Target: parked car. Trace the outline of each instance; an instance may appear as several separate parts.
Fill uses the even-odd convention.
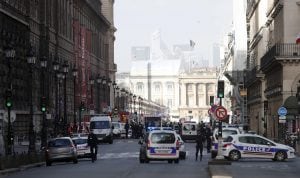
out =
[[[45,151],[45,155],[46,165],[50,167],[53,162],[58,162],[65,161],[70,162],[68,161],[73,161],[74,165],[78,163],[77,154],[77,150],[75,145],[70,137],[58,137],[60,138],[55,138],[51,139],[48,143]]]
[[[179,141],[177,138],[177,135],[175,131],[167,130],[154,130],[147,133],[144,140],[140,140],[139,143],[141,146],[140,150],[139,159],[140,163],[149,163],[149,161],[156,160],[167,160],[169,164],[170,163],[175,162],[175,163],[179,163],[179,150],[180,146]]]
[[[87,142],[88,141],[88,137],[73,137],[72,139],[77,149],[77,157],[80,158],[91,158],[92,155],[91,154],[90,147]]]
[[[179,134],[177,134],[177,138],[179,141],[179,146],[180,144],[179,151],[179,158],[182,159],[186,159],[186,155],[185,142],[184,142]]]
[[[235,161],[239,160],[241,158],[267,158],[271,159],[275,161],[283,161],[290,158],[295,158],[295,149],[289,146],[277,143],[262,136],[254,134],[240,134],[238,135],[231,135],[226,138],[223,142],[222,149],[222,153],[225,158]]]

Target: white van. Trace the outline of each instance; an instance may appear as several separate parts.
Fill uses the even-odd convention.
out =
[[[192,121],[186,121],[182,123],[181,133],[181,137],[184,141],[187,140],[195,140],[197,135],[198,124],[196,122]]]
[[[106,142],[110,144],[114,143],[113,142],[113,128],[111,118],[109,115],[95,115],[91,117],[90,122],[90,131],[94,133],[97,137],[99,142]]]

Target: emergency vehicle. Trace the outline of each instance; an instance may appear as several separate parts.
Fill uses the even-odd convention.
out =
[[[287,159],[294,158],[295,158],[295,149],[289,146],[277,143],[262,136],[254,134],[240,134],[236,135],[231,135],[226,138],[223,142],[222,147],[222,153],[225,158],[235,161],[239,160],[241,158],[268,158],[273,160],[274,161],[283,161]]]

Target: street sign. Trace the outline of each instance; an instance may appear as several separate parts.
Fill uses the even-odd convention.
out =
[[[286,120],[286,116],[279,116],[279,120]]]
[[[215,111],[216,117],[220,120],[224,120],[227,116],[227,111],[224,107],[220,106],[218,106]]]
[[[285,116],[287,113],[287,109],[284,107],[280,107],[278,110],[278,115],[283,116]]]
[[[279,123],[286,123],[286,120],[285,119],[281,119],[280,118]]]

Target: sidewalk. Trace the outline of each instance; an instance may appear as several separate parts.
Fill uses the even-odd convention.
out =
[[[40,167],[46,164],[44,163],[46,162],[41,162],[39,163],[35,163],[27,165],[23,165],[17,168],[12,168],[1,170],[0,171],[0,176],[3,175],[5,175],[13,173],[20,171],[26,170],[34,167]]]

